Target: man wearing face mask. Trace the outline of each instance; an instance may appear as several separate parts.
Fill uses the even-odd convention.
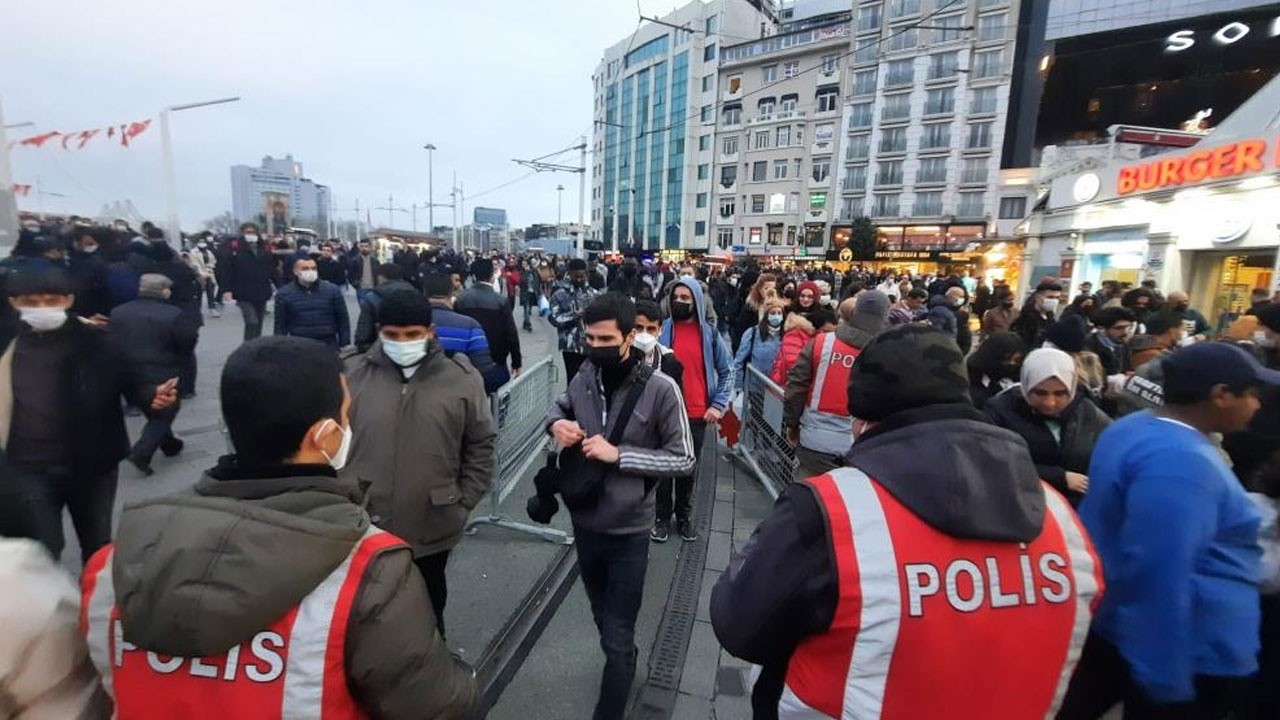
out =
[[[295,281],[281,288],[277,295],[274,316],[274,334],[308,338],[322,342],[336,350],[346,347],[352,341],[349,314],[341,289],[332,283],[319,279],[316,261],[309,257],[299,257],[294,264]]]
[[[197,279],[206,298],[209,313],[211,317],[220,317],[221,304],[218,297],[217,286],[215,279],[217,260],[216,254],[211,246],[212,238],[210,234],[206,233],[199,238],[194,249],[188,254],[190,264],[197,274]]]
[[[76,296],[76,300],[71,313],[87,318],[109,315],[111,308],[107,293],[107,264],[99,253],[102,242],[106,234],[95,228],[81,228],[74,231],[72,248],[67,260],[67,273]]]
[[[263,241],[255,224],[246,223],[240,227],[241,236],[228,243],[228,253],[217,265],[215,272],[223,303],[234,299],[242,315],[244,323],[244,337],[246,341],[261,336],[266,313],[266,305],[275,290],[272,281],[275,265],[275,258],[270,249]]]
[[[119,462],[130,452],[121,406],[121,397],[157,413],[177,404],[176,379],[158,384],[146,381],[135,366],[119,357],[109,332],[67,316],[75,298],[65,274],[53,269],[11,273],[7,283],[8,302],[18,313],[17,331],[0,336],[0,481],[0,536],[32,538],[43,543],[56,558],[64,547],[62,508],[69,509],[84,559],[109,541]]]
[[[351,452],[350,399],[338,357],[316,342],[272,336],[247,343],[229,356],[221,377],[221,411],[236,454],[223,457],[187,491],[127,506],[116,543],[93,556],[84,575],[82,624],[94,662],[120,716],[144,720],[190,716],[194,707],[232,717],[344,717],[464,719],[474,717],[476,694],[472,671],[452,658],[436,628],[427,593],[403,540],[377,528],[361,505],[356,479],[337,476]]]
[[[198,325],[170,302],[172,281],[164,275],[144,274],[140,280],[138,298],[114,309],[111,314],[111,333],[119,354],[147,382],[161,384],[180,375],[186,357],[192,352],[198,340]],[[159,411],[143,408],[147,423],[127,458],[145,477],[154,474],[150,461],[158,448],[168,457],[174,457],[183,450],[185,444],[172,433],[172,426],[180,409],[180,402]]]
[[[548,319],[558,332],[559,348],[562,354],[567,379],[571,381],[586,358],[587,348],[584,337],[581,319],[584,310],[599,293],[588,285],[586,261],[575,258],[568,263],[567,282],[558,283],[551,299],[551,313]]]
[[[1037,348],[1043,343],[1044,335],[1048,328],[1056,322],[1056,314],[1062,293],[1062,287],[1055,282],[1043,281],[1028,300],[1019,316],[1010,326],[1010,331],[1020,336],[1029,350]]]
[[[351,388],[354,449],[344,476],[370,482],[366,504],[374,524],[404,539],[413,550],[414,561],[426,582],[437,624],[443,634],[447,587],[445,571],[450,553],[460,540],[469,513],[491,487],[496,433],[481,376],[462,353],[446,355],[437,340],[432,308],[426,298],[415,292],[390,293],[382,302],[378,317],[379,339],[366,353],[347,359],[347,378]]]
[[[996,289],[993,294],[995,306],[985,312],[982,317],[982,326],[981,331],[984,338],[989,337],[998,333],[1009,332],[1013,322],[1017,318],[1017,313],[1014,309],[1015,302],[1012,292],[1006,287]]]
[[[1202,342],[1208,339],[1211,327],[1207,319],[1196,309],[1191,307],[1189,295],[1182,291],[1172,291],[1167,297],[1167,307],[1169,311],[1181,314],[1187,338],[1194,338],[1196,342]]]

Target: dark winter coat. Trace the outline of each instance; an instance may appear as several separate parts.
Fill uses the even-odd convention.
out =
[[[136,299],[115,308],[111,313],[111,335],[119,356],[144,380],[157,385],[178,376],[183,364],[182,358],[190,354],[196,345],[199,327],[178,308],[162,298],[142,295]]]
[[[376,280],[378,267],[381,263],[371,254],[367,256],[356,254],[349,262],[347,269],[347,275],[348,281],[354,288],[361,289],[373,289],[371,288],[364,288],[362,282],[364,264],[367,262],[372,263],[371,276]]]
[[[224,293],[230,292],[234,300],[252,303],[264,303],[270,299],[274,290],[273,282],[276,260],[268,245],[259,240],[255,248],[250,248],[242,237],[231,241],[226,255],[220,258],[215,270],[216,277],[220,291]]]
[[[497,365],[506,367],[509,356],[512,370],[522,369],[522,360],[519,332],[511,309],[505,296],[499,293],[491,286],[485,283],[476,283],[473,287],[465,291],[455,300],[454,311],[477,320],[483,328],[488,342],[491,355]]]
[[[83,317],[90,317],[94,315],[108,315],[112,309],[107,290],[107,263],[98,255],[80,252],[74,250],[69,254],[67,271],[75,296],[72,312]]]
[[[336,349],[350,345],[351,331],[348,311],[341,289],[331,283],[319,280],[307,287],[296,281],[281,288],[276,298],[274,314],[274,334],[309,338],[324,342]]]
[[[1083,494],[1070,490],[1066,483],[1066,471],[1087,474],[1093,449],[1103,432],[1113,421],[1083,394],[1079,393],[1058,418],[1061,423],[1061,442],[1056,441],[1042,417],[1038,416],[1025,400],[1019,386],[1014,386],[987,401],[984,410],[993,423],[1016,433],[1024,439],[1041,478],[1052,485],[1075,505],[1083,498]]]
[[[1057,321],[1053,315],[1042,314],[1035,306],[1034,302],[1030,302],[1011,324],[1009,330],[1019,336],[1029,349],[1036,349],[1042,345],[1046,331]]]
[[[317,258],[317,268],[320,279],[327,281],[341,287],[346,286],[349,282],[346,268],[341,260],[334,258],[326,258],[321,256]]]

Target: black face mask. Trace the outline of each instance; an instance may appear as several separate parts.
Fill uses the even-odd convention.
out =
[[[671,302],[671,311],[673,319],[680,321],[688,320],[693,317],[694,311],[692,302],[676,301]]]
[[[602,370],[608,370],[615,369],[621,365],[623,361],[623,357],[620,350],[621,346],[599,346],[599,347],[588,347],[588,357],[594,365]]]
[[[1016,380],[1020,378],[1020,372],[1021,368],[1020,364],[1002,363],[996,367],[996,379],[1009,379]]]

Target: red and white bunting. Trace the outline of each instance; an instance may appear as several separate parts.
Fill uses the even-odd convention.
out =
[[[24,147],[42,148],[48,143],[56,139],[63,150],[82,149],[97,136],[103,135],[110,140],[115,140],[118,136],[120,144],[128,148],[134,139],[149,129],[152,119],[145,120],[72,132],[51,131],[13,140],[8,143],[8,148]]]

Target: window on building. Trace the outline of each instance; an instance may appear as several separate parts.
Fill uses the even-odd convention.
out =
[[[783,75],[784,79],[788,79],[796,77],[799,73],[799,61],[794,60],[792,61],[788,61],[783,64]]]
[[[882,121],[902,120],[910,117],[910,94],[885,95],[882,111]]]
[[[841,188],[846,191],[856,191],[865,190],[867,175],[867,165],[856,165],[847,167],[845,179]]]
[[[748,229],[748,243],[754,245],[760,245],[762,242],[762,238],[763,228],[759,227],[752,227]]]
[[[954,100],[955,92],[953,87],[945,87],[928,90],[926,95],[925,114],[930,115],[945,114],[954,112]]]
[[[928,79],[932,80],[953,78],[958,76],[959,64],[959,52],[948,52],[935,54],[929,57],[929,66]]]
[[[890,5],[890,18],[895,19],[919,13],[921,8],[921,0],[891,0]]]
[[[875,93],[877,85],[877,70],[872,69],[868,70],[864,70],[854,73],[852,87],[852,94],[856,96],[871,95]]]
[[[921,141],[921,149],[933,149],[950,147],[951,141],[951,123],[929,123],[923,125],[923,133]]]
[[[946,182],[947,170],[947,157],[931,157],[921,159],[916,181],[918,184],[935,183],[942,183]]]
[[[714,88],[716,75],[714,74],[709,74],[703,77],[701,83],[701,88],[703,92],[711,92]]]
[[[828,75],[833,73],[838,69],[840,56],[839,54],[830,54],[822,56],[821,60],[821,73]]]
[[[915,203],[913,211],[913,215],[920,217],[933,217],[942,215],[942,191],[931,191],[929,192],[917,192],[915,198]]]
[[[777,246],[782,244],[784,228],[783,224],[770,224],[767,229],[767,241],[769,245]]]
[[[810,211],[820,211],[825,210],[827,202],[827,192],[812,192],[809,197],[809,207]]]
[[[722,249],[726,249],[732,246],[734,241],[733,234],[733,228],[718,228],[717,233],[717,240],[718,246]]]
[[[741,124],[742,109],[741,105],[729,105],[724,107],[722,117],[724,125],[729,126],[735,126]]]
[[[1004,49],[974,53],[971,63],[972,65],[971,77],[975,79],[989,78],[1001,75],[1004,71]]]
[[[828,156],[824,158],[815,158],[812,162],[812,170],[810,176],[815,182],[825,182],[829,179],[831,168],[831,160]]]
[[[776,108],[776,100],[772,97],[759,99],[758,106],[758,114],[761,116],[771,116],[774,112]]]
[[[722,153],[725,155],[736,155],[739,150],[739,140],[737,136],[724,138],[722,146]]]
[[[710,167],[709,164],[699,164],[697,167],[697,180],[704,180],[709,178]]]
[[[881,3],[869,5],[864,5],[858,8],[857,23],[857,29],[859,32],[879,30],[882,23],[883,7]]]
[[[878,163],[878,170],[875,181],[876,185],[901,185],[903,182],[903,172],[904,162],[900,160],[895,161],[883,162]]]
[[[732,94],[736,94],[740,92],[742,88],[742,74],[737,74],[727,78],[727,91]]]
[[[887,51],[899,51],[912,49],[916,48],[919,42],[918,30],[914,27],[906,27],[889,35],[886,45]]]
[[[753,148],[757,150],[770,148],[770,130],[760,130],[755,133]]]
[[[817,112],[833,112],[837,110],[838,106],[838,90],[833,88],[821,90],[817,94]]]
[[[767,212],[770,214],[782,214],[786,212],[786,196],[782,193],[774,193],[768,196],[768,207]]]
[[[751,195],[751,214],[763,214],[765,211],[766,196],[762,194]]]
[[[715,35],[718,31],[718,15],[711,15],[705,19],[705,33],[708,35]]]
[[[966,158],[963,162],[961,177],[962,184],[986,184],[988,179],[988,159],[984,157],[977,158]]]
[[[717,56],[717,49],[715,43],[708,43],[704,49],[704,62],[709,62],[715,60]]]
[[[695,236],[701,237],[706,235],[706,221],[695,221]]]
[[[773,180],[787,180],[789,165],[790,164],[788,160],[775,160],[773,163]]]
[[[914,59],[891,60],[886,66],[885,87],[895,87],[907,85],[911,85],[914,80]]]
[[[978,41],[983,42],[1004,40],[1006,36],[1006,29],[1008,18],[1008,13],[997,13],[978,17],[977,25]]]
[[[979,4],[979,8],[987,8],[1000,6],[1009,4],[1010,0],[980,0]]]
[[[695,204],[696,208],[703,208],[707,207],[708,203],[708,193],[704,192],[696,193],[696,197]]]
[[[726,218],[731,217],[736,213],[736,197],[731,195],[729,196],[722,196],[719,200],[719,215]]]
[[[797,109],[799,96],[796,94],[788,94],[781,97],[780,112],[789,113],[793,112]]]
[[[907,129],[903,127],[885,128],[882,133],[879,149],[880,153],[894,153],[905,152],[907,148]]]
[[[777,81],[778,65],[770,65],[762,67],[762,83],[771,83]]]
[[[1000,202],[999,211],[999,219],[1013,219],[1022,220],[1026,215],[1026,197],[1003,197]]]
[[[879,58],[880,37],[873,36],[860,38],[856,41],[855,48],[853,55],[853,62],[859,64],[874,62]]]
[[[720,171],[720,185],[725,189],[733,187],[736,182],[737,166],[735,164],[721,166]]]
[[[934,18],[928,23],[933,26],[933,40],[937,43],[957,41],[964,39],[963,23],[964,15],[954,15],[950,16]]]
[[[707,123],[714,122],[715,116],[715,105],[713,104],[702,105],[700,113],[701,122]]]
[[[752,182],[763,182],[767,180],[767,161],[757,161],[752,164]]]
[[[803,177],[803,158],[794,158],[794,171],[793,176],[797,178]]]
[[[873,104],[870,102],[852,104],[849,109],[849,128],[852,129],[871,126],[873,122]]]
[[[969,114],[986,114],[995,113],[997,109],[997,88],[993,87],[986,87],[973,90]]]
[[[987,122],[970,124],[966,149],[978,149],[991,147],[991,131],[993,123]]]
[[[869,134],[850,135],[846,155],[846,159],[851,160],[864,160],[869,157],[870,139]]]
[[[883,194],[875,194],[872,206],[872,217],[898,217],[900,214],[900,193],[885,193]]]
[[[776,130],[776,138],[775,147],[789,147],[791,144],[791,126],[787,125],[781,125]]]
[[[794,213],[799,212],[800,200],[800,194],[797,192],[791,192],[788,197],[787,206],[787,212]]]
[[[957,210],[957,216],[964,218],[981,218],[985,216],[985,192],[963,192],[959,194],[960,201]]]
[[[704,134],[699,137],[699,151],[706,151],[711,149],[712,143],[712,135],[708,134]]]

